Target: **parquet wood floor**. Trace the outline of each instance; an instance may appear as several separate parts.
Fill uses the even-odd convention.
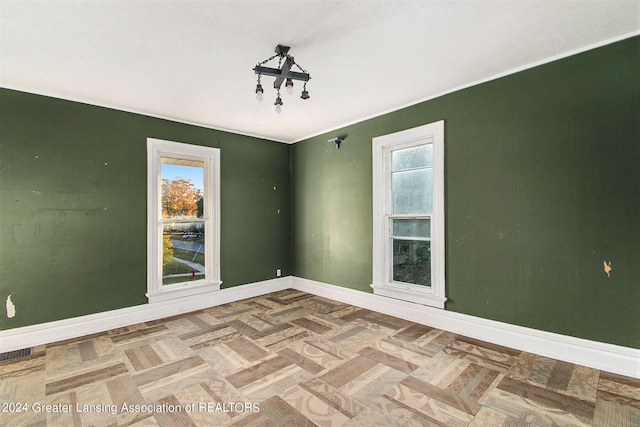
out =
[[[575,426],[640,426],[640,380],[624,377],[487,343],[293,290],[285,291],[63,342],[39,346],[34,356],[0,364],[0,401],[8,412],[0,412],[0,425],[17,426],[462,426],[570,425]]]

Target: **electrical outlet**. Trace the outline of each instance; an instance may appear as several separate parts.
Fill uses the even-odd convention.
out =
[[[277,277],[280,277],[281,275],[281,269],[277,269],[276,272]]]

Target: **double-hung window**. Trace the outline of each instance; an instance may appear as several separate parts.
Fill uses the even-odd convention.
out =
[[[401,299],[417,303],[443,308],[445,303],[444,220],[444,121],[434,123],[379,137],[373,138],[373,209],[374,231],[373,288],[375,294]]]
[[[148,264],[147,295],[150,303],[218,290],[220,286],[219,255],[219,149],[148,138],[147,143],[148,173]]]

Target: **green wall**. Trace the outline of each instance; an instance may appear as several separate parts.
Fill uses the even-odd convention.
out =
[[[0,329],[7,329],[146,303],[146,137],[221,147],[221,268],[223,288],[273,278],[276,271],[371,293],[372,247],[371,138],[439,120],[445,120],[445,151],[447,310],[593,340],[640,348],[640,114],[640,36],[453,93],[298,143],[292,146],[124,112],[0,88],[0,303],[11,293],[18,315],[9,320],[0,309]],[[326,140],[339,135],[347,137],[339,151]],[[612,262],[611,278],[604,273],[603,261]]]
[[[290,145],[282,144],[110,109],[4,89],[0,89],[0,301],[3,307],[9,293],[16,307],[16,316],[9,320],[0,309],[0,330],[18,327],[146,303],[146,138],[150,137],[221,148],[221,273],[223,288],[273,278],[280,267],[284,276],[291,274],[290,246],[291,242],[290,181]]]
[[[465,89],[298,143],[292,148],[293,258],[293,275],[371,293],[372,259],[372,211],[371,138],[439,120],[445,120],[445,154],[447,310],[598,341],[640,349],[640,36]],[[339,135],[348,136],[338,151],[326,140]],[[611,278],[604,271],[604,261],[611,262]]]

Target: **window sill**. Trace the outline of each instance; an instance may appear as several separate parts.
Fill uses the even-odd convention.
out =
[[[407,284],[386,283],[388,284],[372,284],[373,294],[398,299],[418,304],[425,305],[437,308],[444,309],[447,298],[443,296],[434,296],[430,287]]]
[[[182,283],[173,285],[163,286],[161,290],[146,293],[149,303],[155,303],[168,300],[181,298],[211,292],[218,291],[222,282],[203,282],[202,283],[190,282]]]

